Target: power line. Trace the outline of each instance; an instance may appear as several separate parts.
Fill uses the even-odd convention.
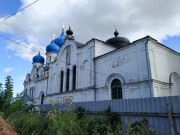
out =
[[[93,72],[98,74],[105,75],[107,76],[108,74],[103,73],[94,71],[94,70],[87,69],[85,68],[81,68],[81,66],[77,66],[76,64],[76,67],[82,69],[82,70],[86,70],[90,72]],[[57,60],[66,64],[66,62],[58,59]],[[69,64],[69,65],[74,66],[73,64]],[[94,64],[95,64],[95,63],[94,62]]]
[[[14,16],[18,13],[24,10],[37,2],[41,0],[37,0],[28,5],[16,12],[7,17],[0,21],[0,24],[13,16]],[[2,35],[0,35],[2,37],[12,42],[27,48],[33,51],[38,52],[40,52],[36,50],[28,47],[25,45],[19,43],[14,40],[11,39]],[[42,54],[42,53],[41,52],[41,54]],[[44,54],[44,53],[43,52],[43,54]]]
[[[18,13],[24,10],[37,2],[41,0],[37,0],[32,3],[23,8],[16,12],[7,17],[0,21],[0,24],[13,16],[14,16]],[[9,38],[2,35],[0,35],[2,37],[12,42],[22,46],[36,52],[40,52],[36,50],[28,47],[27,46],[17,42]],[[108,75],[103,73],[93,71],[88,69],[83,68],[85,70],[92,72],[99,73],[97,74]],[[64,63],[67,63],[61,60],[58,60]],[[82,67],[76,66],[79,68],[80,68]]]
[[[40,52],[36,50],[29,47],[18,42],[9,38],[4,36],[0,34],[0,38],[1,37],[12,42],[22,46],[33,51],[38,52]],[[42,54],[42,53],[41,52],[41,54]]]
[[[28,5],[16,12],[7,17],[0,21],[0,24],[6,20],[12,17],[13,16],[14,16],[18,13],[24,10],[34,4],[40,0],[37,0]]]
[[[11,39],[0,34],[0,37],[2,37],[12,42],[22,46],[33,51],[38,52],[40,52],[36,50],[26,46],[27,45],[24,45],[18,42]],[[78,68],[92,72],[94,72],[98,74],[105,75],[109,75],[107,74],[98,72],[88,69],[84,68],[80,68],[82,67],[76,65],[77,69]],[[58,61],[64,62],[62,63],[67,63],[65,61],[59,60]],[[42,53],[40,54],[44,54],[44,55],[46,54]],[[71,64],[70,64],[70,65],[74,66]]]
[[[77,66],[76,64],[76,67],[80,69],[90,71],[88,72],[93,72],[98,74],[105,75],[107,76],[108,74],[103,73],[94,71],[94,70],[87,69],[85,68],[81,68],[81,66]],[[62,63],[67,63],[65,61],[59,60],[58,61],[64,62]],[[75,65],[72,64],[68,64],[73,66]]]

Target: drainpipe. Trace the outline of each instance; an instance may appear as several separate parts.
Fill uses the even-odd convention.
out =
[[[148,73],[148,77],[150,89],[150,94],[152,98],[154,95],[153,93],[152,82],[151,70],[150,65],[150,61],[148,47],[148,43],[150,39],[150,38],[151,37],[147,36],[148,39],[145,44],[146,56],[147,65]]]
[[[46,91],[46,96],[47,96],[48,84],[48,78],[47,76],[47,80]]]
[[[96,97],[96,71],[95,58],[94,61],[94,100],[96,101],[97,100]]]
[[[94,60],[95,56],[95,40],[93,38],[94,44],[94,56],[93,60],[94,68],[94,101],[98,100],[96,98],[96,69],[95,58]]]

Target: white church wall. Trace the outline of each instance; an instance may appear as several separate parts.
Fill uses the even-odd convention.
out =
[[[66,91],[66,76],[67,68],[71,68],[67,65],[66,64],[66,53],[67,55],[66,48],[68,46],[63,45],[61,48],[59,53],[58,54],[57,61],[58,65],[57,69],[53,69],[56,70],[56,73],[57,71],[59,75],[62,70],[64,72],[63,83],[63,91]],[[58,80],[59,80],[58,87],[59,85],[59,90],[60,88],[60,78],[55,78]],[[69,43],[68,45],[70,45]]]
[[[58,68],[59,62],[56,61],[56,62],[50,64],[49,67],[49,72],[48,83],[48,87],[47,85],[48,89],[47,93],[48,95],[50,94],[59,93],[60,91],[60,79],[59,81],[60,75],[60,71],[59,71],[60,69]]]
[[[38,72],[37,68],[33,66],[33,67],[30,74],[29,75],[29,81],[24,84],[25,85],[25,89],[27,92],[27,93],[31,100],[32,99],[36,97],[36,91],[35,87],[36,85],[35,81],[37,80],[37,76]]]
[[[52,83],[54,74],[52,66],[52,64],[50,64],[49,67],[49,74],[48,79],[47,90],[47,94],[52,94],[53,92],[53,84]]]
[[[34,89],[35,85],[36,84],[32,81],[30,81],[25,84],[25,89],[27,93],[27,94],[31,99],[32,97],[32,95],[31,90]]]
[[[145,42],[139,42],[135,43],[132,43],[134,44],[122,48],[100,57],[96,58],[95,62],[96,72],[96,87],[99,88],[104,87],[106,84],[107,78],[113,74],[121,75],[124,81],[125,82],[120,81],[123,83],[123,94],[123,98],[133,98],[150,97],[150,94],[149,83],[145,83],[144,81],[147,81],[148,77],[147,67],[146,58]],[[111,82],[110,82],[107,87],[108,87],[108,95],[106,100],[111,98],[111,93],[110,86]],[[136,83],[135,86],[131,84]],[[129,85],[125,86],[124,85],[128,84]],[[141,88],[143,87],[144,89]],[[97,98],[99,97],[98,95]]]
[[[44,98],[44,104],[56,104],[76,102],[90,101],[94,101],[94,90],[90,89],[88,90],[83,90],[85,91],[79,90],[81,91],[75,91],[67,92],[59,94],[48,96]],[[40,97],[39,99],[35,99],[36,103],[39,104],[40,104]]]
[[[105,88],[100,88],[102,89],[98,89],[96,93],[96,100],[99,100],[97,101],[102,100],[107,100],[108,98],[108,90]]]
[[[50,63],[55,61],[57,57],[57,54],[55,53],[46,53],[46,63]]]
[[[124,93],[123,98],[125,99],[140,98],[146,98],[151,96],[149,85],[148,83],[145,83],[141,84],[132,86],[124,87],[123,90],[123,95]]]
[[[80,77],[79,80],[79,88],[81,89],[85,89],[89,87],[93,86],[94,82],[92,78],[93,78],[93,74],[95,73],[91,72],[94,70],[93,62],[94,54],[94,42],[91,42],[87,43],[84,47],[80,48],[79,61],[79,66],[78,64],[79,68],[78,69]]]
[[[94,99],[94,92],[93,88],[91,91],[90,86],[92,85],[91,72],[92,68],[91,64],[94,57],[93,50],[93,45],[95,44],[90,43],[83,47],[79,49],[76,48],[76,46],[75,42],[71,41],[72,42],[69,42],[63,46],[62,47],[57,57],[56,61],[52,62],[54,63],[49,64],[49,68],[48,87],[48,92],[47,90],[48,97],[45,97],[44,103],[47,103],[52,100],[56,99],[58,100],[63,99],[70,97],[74,99],[72,100],[78,102],[83,101],[93,101]],[[74,65],[78,66],[77,67],[76,89],[78,90],[72,90],[72,70]],[[68,67],[70,70],[70,79],[69,88],[70,88],[69,92],[65,92],[66,86],[66,71]],[[60,73],[63,69],[64,73],[64,86],[63,93],[60,93]],[[70,46],[71,53],[70,58],[70,64],[68,65],[65,63],[67,59],[67,55],[66,48]],[[80,82],[80,84],[77,83]]]
[[[180,68],[179,70],[180,64],[180,55],[172,50],[165,47],[154,41],[150,41],[148,45],[149,54],[151,71],[151,75],[153,80],[156,80],[156,82],[153,82],[154,96],[154,97],[165,96],[169,96],[180,95],[180,86],[178,85],[180,81]],[[174,80],[172,75],[170,74],[175,73],[177,77],[174,77],[175,78]],[[172,80],[172,82],[169,81]]]
[[[36,82],[35,85],[35,95],[34,100],[35,98],[35,104],[39,104],[42,102],[40,100],[42,95],[41,95],[43,92],[46,97],[47,83],[47,79],[43,79],[41,80]]]
[[[59,63],[58,69],[60,70],[60,69],[64,71],[64,83],[66,80],[66,69],[69,68],[70,70],[70,83],[69,87],[71,91],[72,89],[72,74],[73,66],[76,66],[76,89],[80,89],[81,87],[81,77],[77,77],[80,76],[81,76],[81,70],[80,68],[82,67],[81,58],[82,56],[81,49],[78,50],[76,46],[76,43],[73,41],[69,41],[71,42],[65,42],[65,45],[63,45],[58,55],[58,59]],[[71,50],[70,59],[70,63],[69,65],[65,65],[67,64],[65,63],[67,58],[66,56],[67,54],[66,50],[69,45],[70,47],[70,52]],[[64,84],[64,90],[66,89],[65,85],[67,84]]]
[[[45,96],[46,94],[47,86],[46,88],[47,84],[47,79],[42,79],[44,80],[37,81],[35,84],[35,96],[36,94],[35,98],[39,98],[40,97],[40,93],[43,92],[44,92]]]
[[[102,42],[97,40],[94,40],[95,44],[95,57],[97,57],[101,55],[105,54],[114,50],[115,50],[115,48],[105,44],[105,43]]]
[[[36,79],[37,75],[37,69],[34,67],[33,67],[30,74],[30,80],[33,81]]]
[[[179,78],[178,79],[174,77],[171,78],[171,83],[174,85],[170,87],[171,89],[170,88],[171,92],[172,97],[173,96],[180,95],[180,80],[178,80]]]
[[[77,65],[77,60],[76,56],[77,50],[75,44],[72,42],[68,42],[68,44],[66,44],[61,48],[57,58],[55,62],[51,64],[51,69],[48,71],[52,72],[49,74],[49,84],[48,91],[49,89],[49,94],[59,93],[60,91],[60,74],[62,70],[64,72],[63,83],[64,81],[63,87],[63,91],[66,91],[66,76],[67,68],[71,69],[70,70],[70,77],[69,90],[72,90],[72,69],[73,65]],[[68,61],[69,59],[69,64],[66,64],[67,60],[67,48],[70,48],[69,56]]]

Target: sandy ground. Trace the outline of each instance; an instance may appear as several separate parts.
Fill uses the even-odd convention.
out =
[[[4,119],[0,117],[0,135],[17,135],[17,134],[10,125],[6,123]]]

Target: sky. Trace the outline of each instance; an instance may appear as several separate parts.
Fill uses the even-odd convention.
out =
[[[137,0],[139,1],[131,0],[50,0],[39,0],[34,4],[10,18],[0,23],[0,35],[7,37],[21,44],[22,45],[16,44],[0,36],[0,83],[4,84],[6,76],[11,75],[14,83],[14,94],[19,93],[23,90],[23,82],[26,74],[31,72],[32,66],[32,59],[39,51],[43,54],[46,54],[45,48],[52,41],[53,34],[60,35],[63,22],[65,25],[65,29],[67,31],[69,24],[74,33],[75,39],[80,42],[85,43],[91,39],[96,38],[105,41],[113,36],[115,25],[117,28],[120,36],[127,37],[131,42],[148,35],[156,39],[161,43],[178,52],[180,52],[180,7],[179,9],[180,1],[178,0]],[[0,0],[0,21],[30,4],[37,0]]]

